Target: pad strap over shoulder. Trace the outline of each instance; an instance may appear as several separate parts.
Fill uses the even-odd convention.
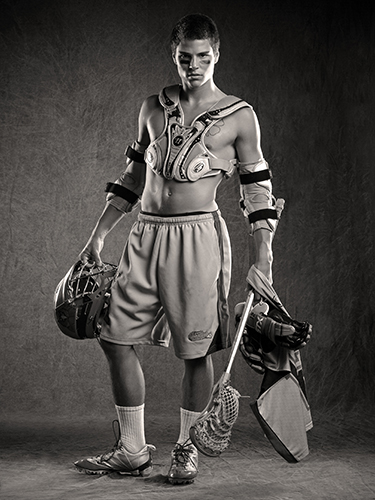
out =
[[[227,95],[221,99],[218,103],[206,112],[198,116],[194,121],[200,121],[204,123],[208,120],[219,120],[233,113],[239,109],[246,107],[250,107],[252,110],[252,106],[245,101],[232,95]],[[159,101],[169,116],[174,116],[178,118],[182,116],[182,110],[180,106],[180,97],[181,85],[172,85],[174,86],[165,87],[159,94]]]
[[[182,113],[180,108],[179,97],[181,86],[179,85],[175,85],[166,87],[161,90],[159,94],[159,101],[165,110],[166,114],[170,116],[174,116],[177,118],[181,118]]]

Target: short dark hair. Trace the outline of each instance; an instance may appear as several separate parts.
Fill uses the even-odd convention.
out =
[[[214,21],[206,15],[197,13],[188,15],[179,20],[173,29],[171,34],[170,41],[172,52],[174,54],[178,45],[183,39],[190,40],[201,40],[208,39],[215,52],[219,50],[220,40],[218,29]]]

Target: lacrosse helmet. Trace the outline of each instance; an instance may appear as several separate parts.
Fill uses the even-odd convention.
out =
[[[84,264],[79,261],[73,265],[65,276],[56,287],[54,298],[54,306],[55,320],[60,330],[66,335],[72,338],[80,340],[88,338],[97,338],[100,334],[100,321],[107,307],[110,294],[110,289],[117,270],[117,266],[107,263],[100,267],[93,263]]]

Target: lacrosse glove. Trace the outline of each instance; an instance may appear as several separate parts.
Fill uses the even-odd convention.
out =
[[[239,349],[245,360],[256,373],[263,374],[265,370],[264,359],[264,353],[271,353],[277,345],[292,350],[297,350],[302,348],[310,341],[312,330],[312,325],[307,322],[301,322],[294,320],[284,313],[274,308],[270,308],[265,302],[261,302],[255,305],[247,320],[241,341]],[[235,308],[236,324],[240,321],[244,303],[238,303]]]

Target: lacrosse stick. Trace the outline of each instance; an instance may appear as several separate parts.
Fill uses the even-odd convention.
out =
[[[230,374],[235,357],[239,347],[249,313],[252,307],[254,296],[253,290],[250,290],[237,329],[226,368],[218,382],[214,385],[209,402],[190,429],[190,439],[199,451],[206,455],[215,457],[219,455],[229,446],[232,428],[238,416],[239,410],[239,401],[240,395],[238,391],[230,386]]]

